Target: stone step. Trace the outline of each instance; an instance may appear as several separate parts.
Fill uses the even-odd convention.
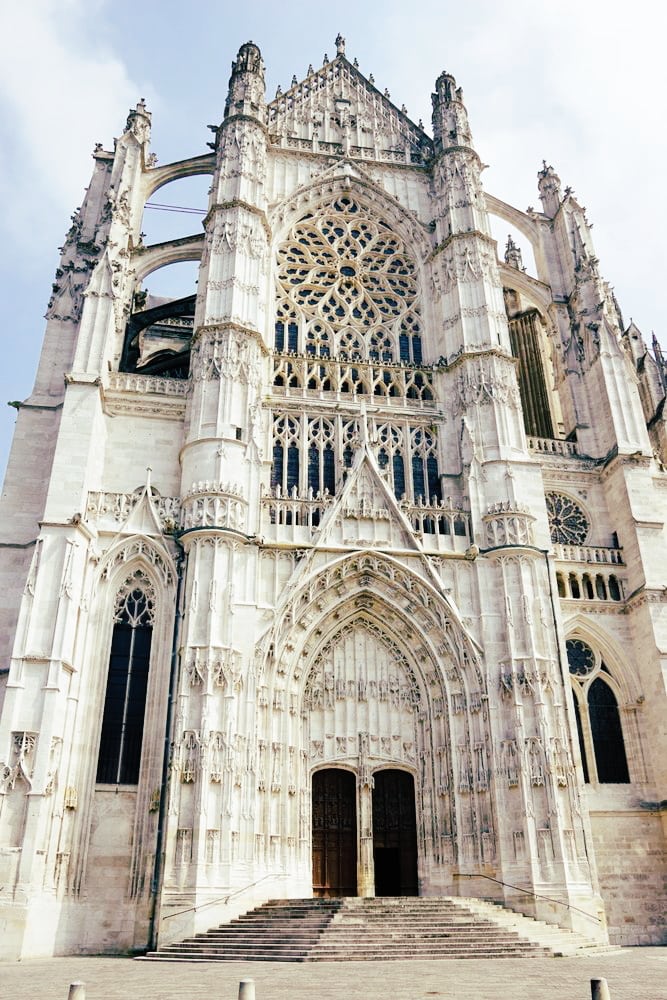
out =
[[[553,956],[561,950],[525,936],[509,921],[494,919],[493,911],[481,913],[455,898],[383,897],[379,899],[295,900],[273,900],[226,924],[165,947],[146,956],[152,960],[209,961],[355,961],[463,958]]]

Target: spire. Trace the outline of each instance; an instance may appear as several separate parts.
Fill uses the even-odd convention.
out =
[[[538,174],[538,189],[544,212],[549,218],[553,218],[556,214],[562,201],[561,192],[561,182],[552,165],[547,165],[546,160],[543,160],[543,168]]]
[[[232,70],[228,87],[228,94],[225,106],[225,118],[235,115],[245,115],[264,120],[265,114],[265,88],[264,65],[259,48],[252,42],[248,42],[240,47],[236,60],[232,64]]]
[[[440,153],[445,149],[455,146],[472,146],[472,137],[470,131],[466,109],[463,100],[463,92],[461,88],[457,88],[455,78],[451,75],[443,72],[436,81],[436,91],[432,95],[432,103],[433,107],[432,118],[433,130],[436,153]]]

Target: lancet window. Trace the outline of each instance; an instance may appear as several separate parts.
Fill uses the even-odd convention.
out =
[[[152,636],[155,612],[155,594],[149,581],[139,569],[127,579],[117,594],[114,607],[114,621],[107,679],[97,771],[97,782],[136,785],[139,777]]]
[[[298,496],[325,494],[333,495],[344,480],[360,444],[359,426],[357,419],[329,418],[310,415],[293,416],[279,413],[274,415],[273,444],[272,492],[279,495]],[[380,470],[398,499],[427,505],[437,503],[441,498],[436,435],[429,427],[397,422],[376,423],[370,420],[368,431]]]
[[[628,783],[630,779],[623,730],[616,693],[618,689],[613,677],[602,659],[589,644],[580,639],[569,639],[566,644],[569,668],[573,683],[576,721],[585,781],[593,783]]]
[[[277,352],[298,352],[320,357],[337,357],[343,360],[412,364],[422,364],[422,328],[417,294],[416,265],[400,239],[385,221],[367,218],[354,198],[342,196],[318,215],[307,214],[297,223],[290,237],[278,250],[275,348]]]
[[[271,484],[274,491],[278,490],[283,493],[291,493],[295,490],[300,491],[300,423],[295,419],[284,415],[274,418],[273,437],[273,460]]]

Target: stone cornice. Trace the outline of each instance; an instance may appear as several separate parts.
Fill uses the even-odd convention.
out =
[[[207,334],[221,332],[227,330],[231,330],[245,335],[256,341],[264,356],[269,356],[271,353],[259,331],[255,329],[231,320],[224,320],[217,322],[207,323],[199,325],[193,334],[191,342],[193,346]]]

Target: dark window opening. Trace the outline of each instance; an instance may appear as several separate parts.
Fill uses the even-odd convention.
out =
[[[598,677],[592,683],[588,692],[588,705],[592,738],[599,783],[630,783],[629,774],[618,706],[614,693],[605,681]]]
[[[114,626],[109,663],[96,781],[100,783],[137,784],[139,776],[152,634],[152,626],[149,622],[147,599],[141,590],[135,590],[127,599],[125,608]]]

